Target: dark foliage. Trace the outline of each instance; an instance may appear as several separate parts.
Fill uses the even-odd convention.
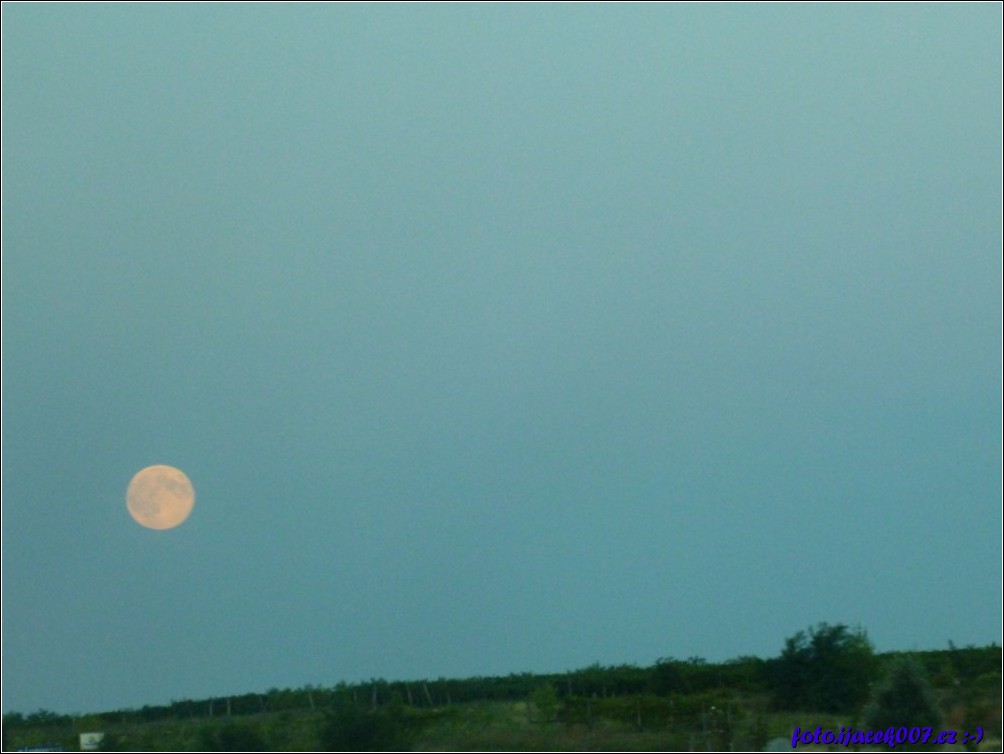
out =
[[[208,751],[231,752],[229,751],[250,752],[267,751],[268,748],[259,730],[254,726],[248,723],[228,723],[221,726],[203,729],[202,740],[204,749]]]
[[[901,659],[894,662],[888,677],[878,690],[873,701],[865,708],[864,721],[867,727],[874,730],[902,727],[924,726],[939,730],[941,718],[931,687],[921,665],[913,659]],[[922,744],[910,744],[916,750],[923,750]],[[931,745],[931,750],[938,747]]]
[[[958,648],[950,643],[947,650],[889,653],[877,658],[863,631],[822,624],[788,638],[779,657],[767,660],[749,656],[715,664],[698,657],[658,660],[652,667],[594,665],[570,672],[402,681],[378,679],[329,687],[273,688],[264,693],[179,701],[164,705],[93,713],[83,729],[79,717],[42,710],[29,714],[9,712],[3,718],[4,749],[49,742],[72,748],[81,729],[107,732],[103,749],[143,750],[168,736],[178,746],[224,751],[279,749],[381,750],[404,749],[422,742],[430,726],[441,732],[469,713],[471,703],[520,702],[534,723],[532,736],[553,736],[560,724],[592,731],[604,730],[602,719],[640,732],[663,731],[684,746],[762,745],[768,735],[765,719],[778,710],[856,715],[870,696],[877,706],[891,707],[889,700],[870,695],[881,662],[909,658],[937,690],[948,723],[957,728],[982,726],[990,737],[1000,734],[1000,646]],[[896,693],[901,700],[909,697],[902,689]]]
[[[341,701],[327,712],[321,734],[321,744],[325,751],[391,751],[407,749],[411,731],[402,706],[397,703],[384,708],[368,709],[353,701]]]
[[[832,713],[853,713],[867,700],[872,682],[876,679],[879,666],[871,644],[862,630],[852,631],[842,624],[832,626],[822,623],[806,632],[801,631],[787,639],[780,657],[769,662],[766,672],[769,687],[777,707],[792,710],[810,710]]]

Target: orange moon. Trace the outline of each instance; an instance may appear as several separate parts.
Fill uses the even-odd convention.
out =
[[[129,513],[138,523],[145,527],[160,530],[173,528],[184,522],[189,516],[194,505],[195,497],[194,489],[188,477],[180,470],[174,467],[165,465],[154,465],[142,469],[132,479],[126,492],[126,502]]]

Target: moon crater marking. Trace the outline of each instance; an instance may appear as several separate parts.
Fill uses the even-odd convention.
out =
[[[194,505],[195,497],[194,489],[188,477],[180,470],[174,467],[165,465],[155,465],[144,468],[133,477],[127,489],[126,502],[129,513],[138,523],[148,528],[160,530],[173,528],[184,522],[189,516]]]

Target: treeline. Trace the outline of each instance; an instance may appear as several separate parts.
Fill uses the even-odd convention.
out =
[[[811,710],[839,713],[856,710],[864,702],[887,662],[906,657],[917,663],[935,689],[968,688],[985,691],[1001,686],[1002,655],[1000,645],[957,647],[950,643],[947,650],[874,654],[865,633],[842,625],[821,624],[787,639],[783,650],[777,658],[741,657],[718,664],[694,656],[688,659],[661,658],[650,667],[592,665],[582,669],[556,674],[521,673],[504,676],[476,676],[471,678],[400,681],[377,679],[350,684],[343,682],[331,687],[309,686],[196,700],[179,700],[166,704],[88,714],[91,724],[111,725],[206,718],[228,718],[284,712],[321,711],[345,707],[377,709],[392,705],[428,710],[475,702],[528,700],[543,687],[553,688],[554,694],[569,712],[585,708],[580,701],[645,696],[671,698],[720,691],[762,695],[770,710]],[[40,710],[30,714],[8,713],[3,718],[4,729],[72,727],[75,716]]]
[[[179,700],[166,704],[88,714],[93,722],[112,724],[203,718],[246,716],[267,713],[322,710],[349,704],[376,709],[392,703],[431,709],[482,701],[523,701],[544,684],[553,686],[559,698],[605,698],[643,694],[693,693],[716,688],[729,688],[748,691],[765,689],[764,670],[768,662],[751,656],[714,665],[696,657],[687,660],[661,659],[651,667],[592,665],[582,669],[556,674],[521,673],[504,676],[477,676],[464,679],[446,679],[399,681],[376,679],[350,684],[343,682],[331,687],[309,685],[295,689],[288,688],[197,700]],[[74,717],[44,710],[25,715],[15,712],[4,716],[4,725],[37,727],[72,723]]]

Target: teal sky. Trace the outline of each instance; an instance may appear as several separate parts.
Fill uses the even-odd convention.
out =
[[[776,656],[785,637],[820,621],[864,626],[879,651],[1001,641],[1001,7],[998,3],[914,5],[129,5],[3,4],[3,710],[83,712],[339,681],[542,672],[679,657]],[[160,462],[184,469],[199,496],[189,521],[170,532],[147,531],[128,518],[123,493],[136,470]]]

